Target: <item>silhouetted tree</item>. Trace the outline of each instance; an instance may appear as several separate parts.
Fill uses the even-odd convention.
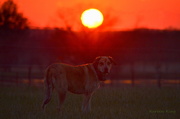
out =
[[[13,0],[8,0],[4,2],[0,7],[0,29],[25,29],[29,27],[28,24],[28,19],[23,16],[23,14],[18,12],[18,10],[17,6],[14,2]]]

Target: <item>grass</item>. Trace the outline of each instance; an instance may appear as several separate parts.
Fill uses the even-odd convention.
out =
[[[56,109],[57,105],[57,97],[54,92],[53,98],[47,106],[46,112],[42,112],[41,105],[44,96],[43,93],[43,88],[37,87],[27,87],[23,86],[17,87],[11,86],[9,87],[1,86],[0,91],[0,117],[3,119],[171,119],[178,119],[180,116],[180,90],[176,88],[164,87],[161,89],[148,87],[138,88],[123,87],[119,88],[102,88],[96,91],[92,99],[92,112],[84,114],[81,111],[82,96],[78,95],[71,94],[69,93],[65,102],[62,113],[58,113]]]

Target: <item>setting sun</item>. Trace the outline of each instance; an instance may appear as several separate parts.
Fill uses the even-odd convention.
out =
[[[91,28],[95,28],[99,26],[103,23],[104,17],[103,19],[103,14],[97,9],[88,9],[86,10],[82,13],[81,18],[82,24],[86,27]]]

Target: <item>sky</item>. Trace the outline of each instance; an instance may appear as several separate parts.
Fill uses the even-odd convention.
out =
[[[180,29],[180,0],[14,0],[17,4],[19,8],[19,11],[23,13],[25,17],[26,17],[30,20],[31,26],[36,27],[56,27],[65,28],[70,27],[74,30],[79,30],[83,28],[80,19],[81,13],[85,10],[89,8],[96,8],[100,10],[103,14],[105,18],[104,21],[103,28],[107,30],[126,30],[138,28],[164,29],[173,28]]]

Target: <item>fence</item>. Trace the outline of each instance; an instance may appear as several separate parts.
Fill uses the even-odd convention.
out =
[[[146,86],[150,85],[154,85],[159,87],[160,88],[163,86],[171,85],[173,86],[180,87],[180,65],[178,62],[170,63],[162,63],[144,62],[130,62],[132,63],[128,63],[117,66],[112,72],[112,79],[116,79],[117,80],[109,81],[109,85],[110,84],[114,86],[117,84],[128,84],[132,86],[132,87],[146,85]]]
[[[110,77],[111,80],[108,80],[103,83],[102,86],[115,86],[128,85],[133,87],[138,86],[151,86],[149,85],[157,86],[160,88],[163,86],[172,85],[170,86],[180,87],[180,73],[179,64],[163,64],[159,65],[150,63],[125,63],[127,64],[123,64],[115,66],[112,69]],[[9,65],[4,65],[0,67],[0,83],[4,85],[9,84],[13,84],[17,85],[24,84],[28,84],[29,86],[34,85],[42,85],[43,83],[43,79],[45,70],[47,66],[41,65],[13,65],[15,66]]]
[[[44,76],[45,66],[39,65],[13,65],[15,66],[9,65],[4,65],[0,67],[0,83],[5,84],[11,84],[13,83],[18,85],[24,83],[29,84],[27,85],[31,85],[35,83],[35,82],[37,83],[39,79],[39,82],[42,82],[43,76]]]

